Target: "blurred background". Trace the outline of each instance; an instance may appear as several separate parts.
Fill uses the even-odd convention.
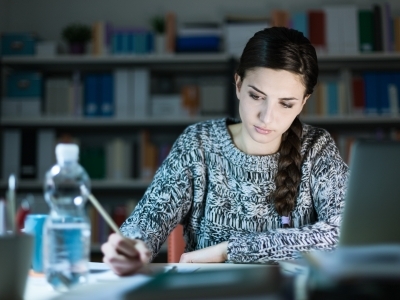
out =
[[[185,127],[203,120],[225,117],[238,117],[233,77],[242,50],[248,39],[257,31],[270,26],[285,26],[302,31],[310,40],[318,52],[320,71],[319,82],[301,117],[303,122],[326,128],[332,134],[344,159],[348,162],[349,152],[355,139],[365,137],[381,140],[400,138],[400,1],[357,1],[287,0],[273,1],[205,0],[199,1],[79,0],[0,0],[1,102],[0,169],[0,198],[4,198],[10,173],[16,174],[18,202],[27,197],[34,197],[33,212],[46,213],[49,209],[43,198],[43,175],[55,162],[54,147],[58,142],[77,143],[80,148],[80,162],[92,178],[92,190],[119,225],[127,217],[143,194],[157,169],[167,155],[174,141]],[[108,236],[108,226],[88,203],[87,208],[92,224],[92,252],[99,255],[99,246]]]

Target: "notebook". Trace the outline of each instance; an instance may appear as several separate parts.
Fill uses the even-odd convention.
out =
[[[339,246],[357,246],[379,244],[387,244],[400,243],[400,142],[392,141],[357,140],[353,145],[350,156],[350,175],[346,194],[344,211],[340,233],[339,242]]]

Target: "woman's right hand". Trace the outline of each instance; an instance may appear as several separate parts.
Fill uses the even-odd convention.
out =
[[[150,256],[150,252],[143,241],[126,238],[114,233],[109,236],[108,241],[101,246],[101,251],[104,253],[103,262],[110,266],[114,273],[120,276],[129,275],[133,274],[137,272],[145,265],[149,262]]]

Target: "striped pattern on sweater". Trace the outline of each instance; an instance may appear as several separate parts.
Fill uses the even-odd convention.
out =
[[[239,121],[227,118],[202,122],[189,126],[174,143],[170,153],[156,173],[153,180],[135,209],[121,227],[121,232],[127,237],[143,239],[147,244],[154,258],[171,231],[179,223],[184,224],[184,234],[186,241],[186,251],[192,251],[228,241],[228,262],[248,262],[291,259],[298,257],[300,251],[321,250],[332,250],[337,244],[348,174],[348,168],[341,158],[333,140],[327,131],[304,124],[301,153],[303,157],[301,181],[295,207],[292,213],[293,228],[282,228],[280,216],[276,212],[271,196],[275,188],[274,180],[277,170],[279,153],[263,156],[247,155],[235,146],[226,126]]]

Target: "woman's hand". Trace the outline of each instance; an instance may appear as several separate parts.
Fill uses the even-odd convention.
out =
[[[150,253],[143,241],[130,239],[121,236],[114,233],[109,236],[108,241],[101,246],[101,251],[104,253],[103,262],[110,266],[110,267],[116,274],[121,276],[125,275],[129,275],[135,273],[148,263],[150,258]]]
[[[180,263],[216,263],[223,262],[227,260],[227,248],[228,242],[224,242],[219,244],[212,246],[199,250],[182,254],[180,259]]]

